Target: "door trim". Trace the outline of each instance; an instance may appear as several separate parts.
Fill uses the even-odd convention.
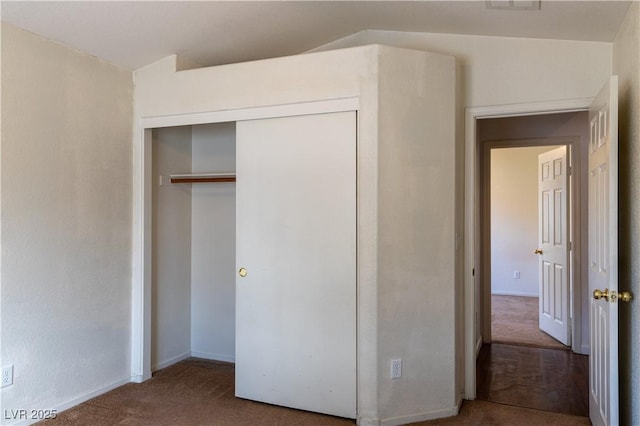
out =
[[[359,96],[290,104],[203,112],[195,114],[179,114],[166,116],[144,117],[135,123],[134,136],[134,148],[132,250],[132,278],[131,289],[132,293],[131,320],[131,381],[141,383],[151,378],[151,210],[151,196],[152,170],[151,166],[152,140],[152,130],[155,128],[203,124],[245,120],[259,118],[269,118],[332,112],[358,111],[360,100]],[[360,359],[360,347],[356,358]]]
[[[474,274],[476,266],[480,267],[480,252],[479,239],[476,234],[480,229],[480,173],[479,163],[481,150],[477,142],[477,127],[475,122],[479,119],[512,117],[516,116],[574,112],[588,110],[593,98],[578,99],[490,106],[471,107],[465,108],[465,175],[464,194],[465,200],[464,241],[465,245],[464,274],[464,307],[465,317],[464,324],[465,332],[464,365],[464,391],[465,399],[472,400],[476,398],[476,351],[480,336],[476,334],[476,323],[475,316],[476,308],[477,282],[475,275],[479,277],[480,273]]]

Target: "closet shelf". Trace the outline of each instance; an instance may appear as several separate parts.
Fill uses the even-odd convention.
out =
[[[183,174],[170,174],[170,181],[173,185],[173,183],[187,183],[228,182],[236,182],[236,174],[232,172],[226,172],[224,173],[205,173]]]

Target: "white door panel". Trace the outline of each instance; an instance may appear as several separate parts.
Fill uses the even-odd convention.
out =
[[[356,417],[356,112],[335,113],[245,121],[237,123],[237,268],[246,268],[246,277],[237,276],[236,303],[236,396],[295,408],[352,418]]]
[[[589,113],[591,135],[589,149],[589,251],[590,343],[590,418],[593,425],[617,425],[619,421],[618,392],[618,267],[618,222],[617,218],[618,200],[618,147],[617,130],[618,83],[617,76],[612,76],[592,104]],[[596,289],[603,291],[608,290],[608,296],[597,299],[592,296]]]
[[[568,169],[566,147],[563,146],[539,155],[538,160],[539,237],[539,246],[541,250],[539,262],[539,328],[565,345],[571,345],[571,330],[569,306],[570,292],[568,266],[568,240],[569,236],[568,217],[569,210],[567,205],[568,195]]]

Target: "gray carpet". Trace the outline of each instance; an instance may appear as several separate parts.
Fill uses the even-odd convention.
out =
[[[570,349],[539,329],[538,320],[538,297],[531,297],[492,295],[492,342],[556,349]]]
[[[245,425],[250,426],[326,426],[355,425],[355,421],[234,398],[234,365],[191,358],[154,373],[153,378],[141,384],[130,383],[59,414],[56,419],[39,422],[44,425],[105,426],[109,425],[192,426],[204,425],[213,426]],[[458,417],[417,423],[413,425],[523,425],[531,426],[554,425],[577,426],[590,424],[588,418],[548,412],[481,401],[465,401]]]

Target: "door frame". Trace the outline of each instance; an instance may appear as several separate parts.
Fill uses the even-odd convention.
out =
[[[131,345],[131,382],[141,383],[151,378],[151,329],[152,325],[151,310],[151,277],[152,229],[151,225],[152,209],[151,195],[153,178],[152,173],[152,131],[157,128],[194,125],[267,118],[350,111],[359,111],[361,102],[358,97],[346,98],[268,106],[172,115],[141,118],[137,124],[134,136],[134,147],[136,155],[134,166],[132,266]],[[358,366],[364,353],[358,344],[356,357]],[[356,388],[360,389],[360,375],[356,372],[357,383]],[[358,335],[361,327],[358,321],[356,326]],[[356,298],[356,303],[360,310],[360,301]]]
[[[482,290],[479,286],[481,273],[481,258],[482,248],[479,236],[482,229],[480,210],[481,206],[481,190],[480,186],[482,182],[480,162],[482,154],[482,149],[477,137],[477,120],[483,119],[587,111],[593,98],[578,99],[476,107],[469,107],[465,109],[465,173],[464,196],[465,200],[464,241],[464,316],[465,341],[464,356],[464,399],[472,400],[476,398],[476,358],[482,343],[482,332],[477,327],[476,311],[482,307],[477,303]],[[574,262],[575,268],[580,268],[579,264]]]

